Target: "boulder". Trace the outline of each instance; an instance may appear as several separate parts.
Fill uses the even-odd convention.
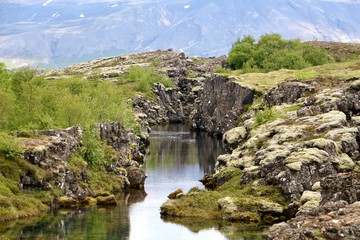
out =
[[[144,183],[147,176],[146,177],[145,171],[141,168],[133,166],[127,168],[127,176],[130,183],[130,186],[131,188],[140,189],[144,188]]]
[[[176,199],[181,197],[185,194],[184,193],[182,189],[177,189],[177,190],[171,193],[167,196],[169,199]]]
[[[242,141],[244,141],[247,136],[247,129],[246,131],[245,127],[235,127],[237,128],[233,128],[228,131],[223,135],[223,139],[224,143],[229,145],[232,149],[237,147]]]

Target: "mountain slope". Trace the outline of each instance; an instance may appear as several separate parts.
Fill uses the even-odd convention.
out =
[[[167,1],[163,0],[109,1],[67,1],[63,0],[43,1],[23,1],[0,1],[0,61],[12,59],[22,60],[26,59],[34,63],[48,63],[52,66],[62,66],[102,56],[115,55],[121,53],[147,51],[171,48],[184,51],[191,55],[209,56],[227,54],[234,40],[249,33],[257,37],[265,33],[280,33],[286,38],[294,38],[298,37],[304,40],[320,40],[348,42],[360,42],[360,30],[356,27],[360,25],[360,1],[289,0],[285,1],[247,0],[231,0],[215,1],[183,0]]]

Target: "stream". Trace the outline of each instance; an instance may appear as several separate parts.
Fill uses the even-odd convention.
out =
[[[166,240],[170,239],[175,240],[192,239],[201,240],[244,239],[248,240],[255,239],[263,239],[263,230],[256,227],[248,226],[232,223],[225,223],[201,219],[161,219],[159,211],[160,206],[167,200],[168,194],[179,188],[186,192],[194,186],[204,188],[198,180],[202,178],[205,173],[214,171],[215,158],[223,152],[223,147],[220,140],[212,138],[205,133],[189,132],[187,126],[174,124],[165,126],[154,127],[150,137],[150,145],[145,160],[145,168],[148,176],[145,183],[145,191],[133,190],[126,194],[118,195],[118,206],[110,208],[95,207],[73,211],[68,210],[27,219],[7,223],[0,226],[0,239],[95,239]]]

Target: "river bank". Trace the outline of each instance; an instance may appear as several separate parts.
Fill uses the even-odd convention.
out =
[[[170,219],[159,218],[159,206],[166,200],[168,193],[178,186],[187,191],[195,185],[202,189],[202,184],[198,181],[205,173],[213,171],[217,155],[223,153],[222,142],[203,133],[189,132],[189,127],[181,124],[166,126],[153,127],[150,136],[150,144],[146,152],[144,167],[147,175],[144,190],[130,190],[126,193],[116,194],[117,206],[95,206],[91,208],[65,209],[31,218],[4,223],[0,229],[0,235],[6,239],[17,239],[24,238],[31,239],[41,237],[48,239],[60,238],[65,239],[73,238],[82,239],[106,239],[110,238],[123,239],[180,239],[207,239],[211,238],[222,239],[237,239],[243,237],[250,237],[254,239],[263,239],[265,230],[257,226],[252,226],[233,223],[220,224],[216,221],[204,221],[204,219],[183,219],[175,223]]]

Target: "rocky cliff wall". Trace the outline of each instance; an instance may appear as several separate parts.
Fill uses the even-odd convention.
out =
[[[228,130],[237,126],[238,124],[238,118],[244,110],[244,106],[252,103],[257,91],[244,87],[228,78],[228,77],[217,75],[213,75],[205,80],[204,86],[203,90],[199,93],[199,97],[195,101],[193,111],[190,116],[191,125],[193,129],[198,129],[206,131],[215,135],[221,135]]]
[[[26,171],[19,180],[21,189],[53,190],[57,187],[62,192],[56,197],[65,198],[64,202],[60,201],[60,205],[71,206],[76,205],[88,197],[96,197],[100,189],[93,189],[89,182],[94,181],[92,171],[92,166],[82,160],[73,157],[76,152],[79,152],[82,145],[83,130],[79,127],[70,127],[72,128],[54,130],[36,131],[30,134],[32,138],[24,137],[28,134],[19,134],[26,149],[24,153],[24,159],[30,163],[35,165],[42,169],[47,174],[39,176],[30,171]],[[100,166],[97,172],[111,175],[117,185],[116,189],[123,190],[127,187],[142,188],[146,177],[145,173],[141,166],[143,162],[143,146],[141,146],[141,139],[135,135],[132,130],[125,129],[124,125],[120,123],[111,123],[107,124],[99,124],[97,127],[100,139],[104,140],[115,151],[112,158],[104,166]]]

